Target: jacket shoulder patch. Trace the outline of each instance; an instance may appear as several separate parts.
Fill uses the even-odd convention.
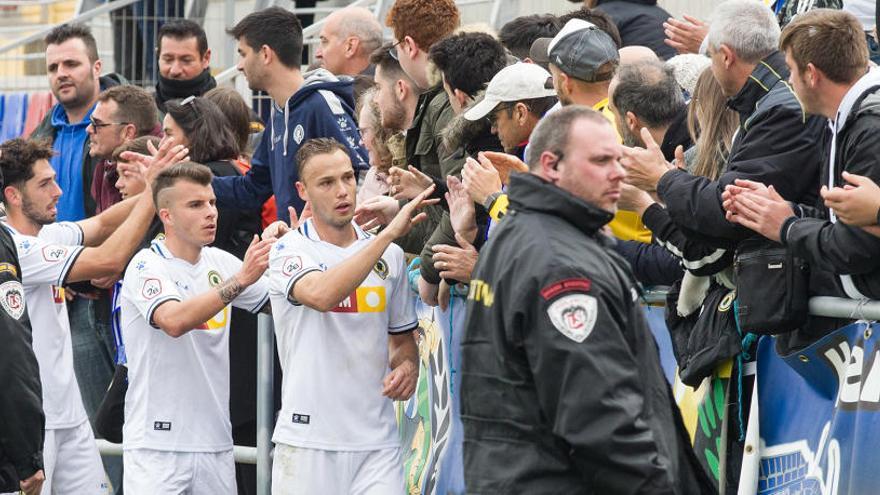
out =
[[[556,329],[570,339],[578,343],[583,342],[591,333],[595,325],[598,314],[598,303],[596,298],[587,294],[577,293],[561,297],[550,304],[547,310],[548,316]]]
[[[571,278],[556,282],[544,288],[540,291],[541,295],[545,300],[549,300],[560,294],[573,291],[580,292],[586,292],[590,290],[591,286],[591,282],[589,279],[581,278]]]

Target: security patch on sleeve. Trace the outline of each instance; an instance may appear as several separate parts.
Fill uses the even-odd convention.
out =
[[[591,334],[597,319],[598,303],[596,298],[587,294],[577,293],[561,297],[549,305],[547,313],[555,328],[568,338],[578,343],[582,342]]]
[[[7,313],[17,321],[23,316],[25,309],[24,290],[21,284],[17,281],[8,281],[0,285],[0,304]]]

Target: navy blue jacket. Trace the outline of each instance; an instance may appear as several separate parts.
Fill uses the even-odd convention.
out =
[[[287,206],[293,206],[299,214],[302,210],[305,202],[299,197],[294,185],[299,178],[295,156],[301,144],[310,139],[322,137],[333,138],[348,147],[352,163],[356,170],[368,169],[368,153],[361,143],[360,134],[354,116],[354,102],[352,92],[352,79],[336,77],[326,70],[319,69],[305,74],[305,84],[281,107],[273,101],[271,120],[265,131],[252,159],[251,169],[244,176],[215,177],[212,183],[219,207],[233,207],[241,209],[259,209],[274,193],[279,220],[289,221]]]

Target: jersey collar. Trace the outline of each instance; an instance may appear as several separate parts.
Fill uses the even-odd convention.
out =
[[[315,227],[311,218],[309,218],[306,222],[301,225],[298,230],[303,235],[309,239],[315,241],[322,241]],[[357,240],[369,239],[369,236],[353,219],[351,223],[356,233]]]

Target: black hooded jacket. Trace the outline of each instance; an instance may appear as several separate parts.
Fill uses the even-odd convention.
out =
[[[469,494],[698,494],[711,492],[711,483],[699,465],[660,364],[657,346],[639,305],[637,284],[625,260],[613,252],[600,229],[614,217],[532,174],[514,174],[509,183],[510,209],[482,250],[470,287],[462,351],[461,415],[464,427],[464,472]]]
[[[666,60],[678,54],[675,49],[664,43],[665,36],[663,24],[671,15],[657,4],[656,0],[598,0],[596,9],[607,13],[613,20],[618,29],[624,46],[642,45],[650,48],[662,59]]]
[[[814,209],[804,204],[797,207],[796,212],[800,218],[791,218],[781,229],[782,242],[795,254],[809,262],[812,269],[845,276],[836,280],[838,293],[825,294],[862,298],[880,299],[880,239],[862,229],[839,222],[831,223],[829,211],[819,199]],[[837,137],[837,150],[834,163],[824,163],[821,174],[824,184],[832,175],[834,186],[841,187],[846,183],[842,177],[842,172],[866,176],[880,185],[880,165],[877,160],[880,153],[880,85],[874,85],[862,93],[856,101]],[[852,288],[846,289],[844,283],[852,283]],[[831,292],[835,287],[826,287],[826,291]]]

